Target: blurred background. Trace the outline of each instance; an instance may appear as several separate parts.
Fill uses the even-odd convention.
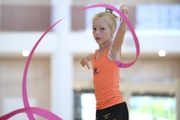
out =
[[[110,4],[118,8],[124,3],[130,7],[129,19],[133,26],[139,40],[141,51],[140,55],[137,61],[131,68],[121,69],[120,89],[128,105],[130,120],[180,120],[180,30],[180,0],[100,0],[68,0],[64,1],[60,0],[0,0],[0,116],[23,107],[22,96],[22,79],[25,66],[29,53],[42,34],[53,24],[73,11],[92,4],[105,3]],[[104,11],[105,8],[92,8],[67,17],[57,25],[44,37],[35,51],[30,63],[27,76],[27,89],[30,106],[43,108],[52,112],[59,116],[65,120],[95,120],[95,102],[91,71],[83,67],[79,64],[82,57],[98,48],[93,38],[91,31],[91,19],[96,13]],[[129,62],[135,60],[136,51],[131,33],[127,30],[123,46],[122,57],[122,62]],[[10,120],[28,120],[27,115],[22,113],[11,118]],[[45,118],[35,115],[37,120],[44,120]]]

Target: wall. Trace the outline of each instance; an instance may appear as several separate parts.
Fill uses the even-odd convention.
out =
[[[13,111],[15,108],[17,109],[21,109],[19,108],[23,107],[22,100],[22,86],[23,73],[26,61],[26,58],[21,57],[19,58],[14,58],[11,57],[7,58],[0,58],[0,109],[0,115],[4,115],[5,113]],[[33,58],[31,64],[30,62],[29,69],[27,75],[27,90],[29,101],[30,99],[30,106],[37,106],[46,109],[50,109],[50,59],[47,57],[35,57],[37,58]],[[4,106],[6,102],[7,103],[12,107]],[[14,107],[13,108],[14,104],[16,104],[16,107]],[[39,120],[42,120],[38,116]],[[8,103],[8,101],[12,101]],[[32,99],[34,102],[31,101]],[[24,117],[27,118],[27,116]]]
[[[145,56],[150,55],[157,55],[158,51],[161,50],[166,50],[168,58],[169,57],[175,55],[179,56],[180,50],[179,43],[180,45],[179,37],[180,39],[180,31],[172,30],[174,31],[168,31],[163,30],[159,31],[153,30],[136,30],[136,33],[138,37],[141,50],[141,55]],[[16,32],[11,33],[7,32],[1,32],[0,35],[0,55],[4,55],[12,53],[15,54],[21,54],[21,51],[25,49],[30,50],[31,50],[34,45],[44,32],[22,32],[24,33]],[[74,54],[82,54],[94,51],[98,47],[92,36],[91,32],[71,32],[64,40],[64,42],[67,42],[69,51]],[[42,39],[36,51],[37,54],[50,54],[55,50],[55,46],[57,42],[57,36],[54,32],[50,32]],[[123,52],[129,54],[134,54],[135,56],[135,50],[133,38],[129,32],[127,32],[124,43],[123,48]],[[80,43],[81,45],[78,44]]]
[[[100,3],[115,4],[126,4],[132,6],[140,4],[179,4],[180,2],[179,0],[133,0],[135,1],[129,0],[110,0],[112,1],[106,0],[85,0],[81,1],[77,0],[73,0],[73,4],[75,5],[79,5],[94,4]]]
[[[45,5],[49,5],[51,1],[52,0],[29,0],[31,1],[27,0],[1,0],[0,3],[6,5],[14,5],[12,6],[20,5],[24,5],[24,6],[28,5],[33,6],[31,5],[36,6],[42,5],[40,6]]]
[[[159,57],[145,58],[142,57],[138,59],[138,60],[132,67],[124,69],[121,69],[122,88],[120,88],[124,91],[126,91],[127,83],[126,85],[127,82],[129,87],[130,86],[132,85],[133,86],[128,88],[130,89],[134,92],[140,90],[138,89],[142,88],[148,91],[157,92],[169,92],[172,88],[175,92],[175,83],[165,84],[160,83],[161,80],[167,78],[173,82],[173,78],[180,78],[180,57],[174,58],[157,58]],[[92,71],[87,69],[86,67],[82,67],[80,64],[81,57],[75,59],[74,70],[75,88],[88,89],[93,89],[92,80]],[[136,80],[142,81],[142,84],[139,83],[141,82],[137,82],[138,84],[135,82],[133,83],[134,78]],[[126,59],[123,60],[123,62],[128,62],[131,60],[126,58]],[[150,86],[156,86],[154,85],[158,86],[152,89],[151,88]],[[137,86],[136,85],[142,85],[141,87]],[[82,73],[83,70],[83,75]],[[158,83],[157,85],[156,82]],[[125,87],[124,85],[125,83]]]

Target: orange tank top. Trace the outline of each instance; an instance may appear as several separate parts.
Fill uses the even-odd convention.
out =
[[[96,59],[96,56],[99,51],[100,50],[97,50],[92,58],[93,76],[94,87],[95,91],[96,103],[96,108],[98,109],[102,109],[107,108],[114,105],[124,102],[122,95],[120,91],[120,85],[119,87],[120,77],[119,72],[120,70],[113,61],[108,58],[108,46],[104,51],[100,58]]]

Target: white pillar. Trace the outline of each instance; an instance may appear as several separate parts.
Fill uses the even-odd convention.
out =
[[[69,49],[68,51],[67,38],[67,36],[70,31],[70,17],[68,17],[65,19],[57,25],[55,26],[54,30],[57,34],[57,38],[56,49],[52,55],[51,58],[51,77],[52,75],[51,84],[51,111],[60,117],[64,120],[72,120],[74,119],[73,112],[73,84],[72,86],[73,80],[73,59]],[[57,21],[70,13],[71,7],[70,0],[63,1],[61,0],[52,0],[53,22],[51,23],[55,23]]]
[[[176,94],[175,92],[176,98],[176,105],[177,109],[176,113],[177,117],[177,120],[180,120],[180,113],[179,115],[180,111],[180,78],[178,79],[176,79]]]

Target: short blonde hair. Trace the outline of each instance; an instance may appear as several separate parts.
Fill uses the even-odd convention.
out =
[[[112,13],[106,12],[101,12],[97,14],[93,17],[92,22],[100,18],[105,18],[103,19],[107,22],[111,29],[115,28],[116,30],[117,26],[117,21],[119,20],[117,16]]]

